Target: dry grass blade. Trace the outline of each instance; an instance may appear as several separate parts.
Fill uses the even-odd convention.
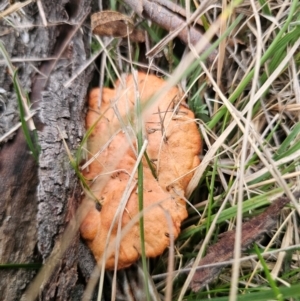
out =
[[[43,6],[41,0],[37,0],[37,4],[39,11],[39,13],[40,15],[44,26],[48,26],[48,24],[44,9],[43,10]]]
[[[241,158],[239,183],[238,186],[238,206],[237,215],[236,230],[234,244],[234,260],[237,262],[233,265],[232,269],[230,297],[230,301],[235,301],[237,293],[238,282],[240,266],[238,261],[241,256],[241,249],[243,246],[242,239],[244,239],[244,236],[242,232],[242,204],[244,196],[244,175],[246,168],[246,159],[247,155],[248,143],[249,143],[248,138],[250,134],[250,126],[253,112],[253,108],[251,106],[247,113],[247,118],[245,126],[243,143],[242,146]],[[262,51],[262,47],[259,41],[261,41],[262,37],[260,21],[255,5],[254,1],[251,1],[251,5],[254,13],[257,30],[255,34],[257,38],[256,50],[257,48],[256,55],[255,70],[253,82],[250,97],[250,99],[253,98],[256,90],[256,82],[258,81],[260,69],[260,63]],[[254,233],[251,233],[253,237],[255,237]]]
[[[20,83],[17,73],[17,69],[14,67],[2,41],[0,41],[0,51],[4,59],[9,70],[11,75],[14,75],[15,79],[14,81],[16,88],[19,92],[19,94],[23,109],[25,114],[24,119],[26,117],[28,122],[28,127],[30,131],[34,131],[36,128],[32,119],[33,118],[27,118],[30,115],[31,115],[29,105],[27,101],[27,98],[23,89]]]
[[[0,137],[0,143],[4,141],[12,134],[20,128],[22,124],[20,123],[22,122],[19,122],[6,133]],[[30,113],[30,115],[25,117],[25,120],[26,122],[32,118],[32,117],[38,112],[34,111]]]
[[[266,211],[245,223],[241,227],[241,248],[244,249],[248,248],[252,243],[259,239],[261,235],[271,230],[277,222],[277,217],[283,207],[289,202],[289,198],[279,198],[271,204]],[[198,266],[207,265],[217,262],[222,262],[227,261],[233,257],[235,251],[234,246],[236,239],[236,235],[234,230],[220,234],[220,240],[215,244],[209,247],[207,254],[200,262]],[[194,275],[190,285],[193,291],[198,291],[217,277],[223,267],[217,266],[214,268],[198,269]]]
[[[162,2],[157,2],[143,1],[143,9],[142,13],[143,15],[167,30],[171,32],[171,36],[164,42],[164,46],[172,39],[178,35],[186,44],[193,43],[191,44],[196,45],[200,39],[203,41],[206,37],[198,30],[194,26],[189,29],[188,28],[189,23],[186,23],[183,18],[178,17],[178,15],[173,11],[177,9],[170,10],[170,5],[165,6]],[[155,49],[155,54],[152,49],[152,51],[147,53],[147,57],[152,57],[156,54],[161,51],[163,45],[159,45],[159,49]],[[211,63],[215,60],[217,54],[216,51],[212,51],[208,58]],[[203,51],[207,49],[211,46],[208,39],[203,43],[205,43],[205,47],[203,47]],[[192,22],[198,15],[198,11],[187,21]],[[125,0],[125,2],[132,6],[132,1]],[[202,9],[207,2],[206,1],[201,5],[200,9]]]
[[[4,18],[9,15],[18,11],[24,7],[28,5],[34,1],[32,0],[28,0],[24,2],[17,2],[11,5],[6,9],[4,11],[0,12],[0,19],[3,18]]]

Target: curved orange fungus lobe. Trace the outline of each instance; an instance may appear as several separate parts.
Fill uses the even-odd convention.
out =
[[[90,181],[90,190],[102,205],[101,211],[98,206],[93,206],[83,221],[80,229],[82,237],[86,240],[96,259],[104,264],[107,269],[124,268],[129,266],[141,257],[141,242],[140,237],[137,174],[134,170],[138,155],[136,138],[138,129],[135,104],[138,98],[141,103],[142,108],[147,107],[142,114],[144,139],[148,141],[146,151],[151,163],[152,171],[144,155],[142,159],[144,184],[143,186],[144,208],[143,212],[146,256],[153,257],[160,255],[170,244],[170,240],[179,237],[181,223],[187,216],[186,204],[184,199],[185,191],[195,169],[200,164],[199,155],[201,148],[201,138],[195,121],[193,112],[189,110],[180,93],[176,87],[171,88],[162,98],[150,105],[148,100],[167,83],[163,80],[153,75],[137,73],[136,82],[131,74],[123,79],[123,83],[117,82],[114,90],[106,88],[103,89],[101,101],[98,88],[91,90],[89,97],[89,109],[86,119],[87,128],[94,127],[88,139],[89,166],[83,172],[86,179]],[[89,203],[92,196],[86,196],[83,202]]]

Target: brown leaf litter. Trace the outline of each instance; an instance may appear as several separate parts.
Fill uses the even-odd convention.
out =
[[[203,258],[201,260],[190,284],[191,289],[196,292],[214,280],[220,273],[224,266],[220,265],[200,268],[201,266],[210,265],[227,261],[233,258],[234,253],[235,235],[235,229],[221,234],[218,242],[208,248],[207,255]],[[241,244],[241,248],[244,249],[248,248],[251,244],[258,240],[262,235],[274,228],[277,222],[279,213],[285,205],[289,203],[290,200],[286,197],[280,197],[273,202],[264,212],[242,224]],[[300,197],[299,193],[295,193],[295,197]]]

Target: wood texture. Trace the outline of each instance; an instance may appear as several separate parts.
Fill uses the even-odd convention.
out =
[[[63,85],[89,57],[89,37],[87,32],[83,32],[78,25],[85,22],[91,7],[91,0],[69,0],[65,1],[41,1],[48,24],[44,28],[36,2],[24,8],[24,14],[20,13],[13,16],[14,28],[6,20],[0,19],[1,38],[17,69],[22,86],[29,93],[33,106],[39,113],[35,121],[38,128],[39,143],[41,147],[41,152],[38,166],[29,152],[21,129],[9,141],[1,145],[0,154],[0,264],[43,262],[50,254],[54,245],[65,228],[80,199],[80,187],[76,176],[69,163],[68,157],[57,128],[61,130],[72,154],[77,149],[84,132],[84,111],[85,97],[91,77],[91,68],[80,74],[67,89]],[[79,270],[78,263],[79,235],[77,235],[50,279],[45,281],[39,296],[39,300],[77,300],[83,292],[84,280],[78,277]],[[0,269],[0,291],[2,300],[20,300],[28,284],[36,274],[36,270],[28,269]],[[7,103],[0,108],[3,115],[0,125],[0,134],[5,133],[17,120],[16,102],[11,78],[4,63],[0,57],[0,78],[1,96]],[[9,6],[9,1],[0,1],[1,9]],[[51,60],[46,58],[56,58]]]
[[[29,263],[34,262],[38,259],[35,253],[35,248],[37,240],[37,233],[35,217],[37,212],[36,187],[38,182],[37,175],[37,167],[32,157],[27,148],[23,134],[20,130],[13,140],[7,143],[1,148],[0,155],[0,192],[1,196],[0,201],[0,264],[19,263]],[[4,270],[0,270],[0,285],[1,299],[7,301],[20,299],[22,292],[35,273],[35,270],[21,269],[8,269]]]

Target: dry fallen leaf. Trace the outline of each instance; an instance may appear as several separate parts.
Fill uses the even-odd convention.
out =
[[[199,155],[201,148],[201,141],[198,129],[192,111],[188,109],[185,103],[178,103],[181,95],[178,89],[174,87],[167,92],[168,93],[146,112],[144,118],[144,132],[149,142],[146,151],[156,170],[157,181],[153,175],[145,159],[143,157],[144,179],[144,224],[146,256],[153,257],[160,255],[169,245],[172,238],[176,239],[180,231],[181,222],[187,217],[186,205],[183,197],[187,186],[193,174],[193,169],[200,164]],[[93,89],[89,96],[89,109],[86,120],[87,129],[97,122],[89,139],[88,148],[91,158],[94,154],[96,158],[83,173],[86,178],[92,180],[91,189],[101,202],[102,208],[99,212],[95,205],[81,225],[81,234],[88,244],[97,260],[101,260],[105,250],[108,233],[136,161],[137,155],[134,129],[137,127],[134,112],[136,93],[133,75],[127,75],[125,88],[118,82],[115,90],[103,88],[101,107],[98,109],[99,89]],[[141,248],[139,224],[137,221],[130,230],[121,240],[118,251],[118,269],[132,265],[140,256]],[[157,91],[165,85],[165,81],[153,75],[138,73],[137,85],[141,102],[145,103]],[[122,229],[139,213],[137,194],[137,179],[135,174],[135,180],[124,211],[120,216]],[[114,246],[112,253],[108,255],[106,262],[106,269],[114,269],[116,251]],[[111,245],[115,244],[118,228],[118,222],[114,225],[109,241]],[[109,179],[101,190],[104,177],[109,175]],[[87,196],[82,202],[88,202]]]
[[[247,249],[250,245],[256,241],[264,234],[273,229],[277,222],[278,216],[285,205],[291,201],[286,197],[280,197],[273,202],[264,212],[242,224],[241,245],[242,249]],[[212,264],[214,263],[225,262],[233,257],[234,253],[235,237],[235,229],[221,234],[218,242],[208,248],[207,254],[199,263],[199,267]],[[215,279],[220,273],[224,266],[216,265],[209,267],[204,267],[196,271],[190,284],[191,289],[195,292],[197,292]],[[294,195],[299,199],[299,192]]]
[[[96,13],[91,15],[91,25],[93,33],[102,36],[124,37],[132,33],[134,25],[131,19],[127,16],[115,11],[104,11]]]

